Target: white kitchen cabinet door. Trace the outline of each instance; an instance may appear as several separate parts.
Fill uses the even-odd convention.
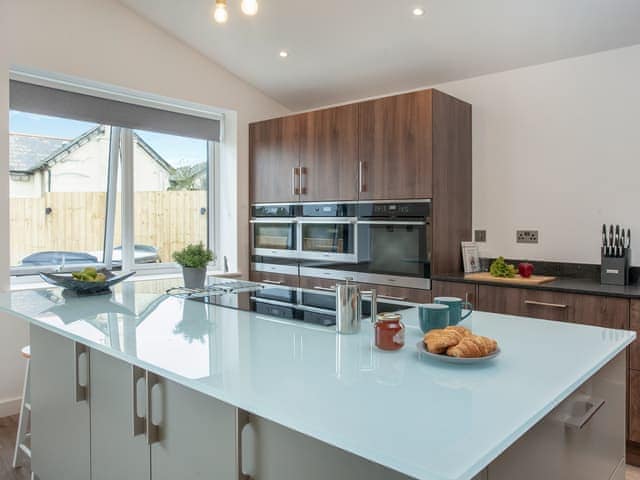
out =
[[[89,363],[88,350],[56,334],[32,325],[30,329],[31,361],[31,391],[32,413],[31,423],[32,441],[32,470],[41,480],[87,480],[91,478],[90,454],[90,411],[87,388],[78,388],[78,383],[87,384]],[[79,374],[76,375],[76,359],[79,355]]]
[[[232,479],[237,478],[236,443],[236,408],[165,379],[159,379],[159,384],[151,390],[151,418],[158,427],[158,440],[151,445],[151,476],[153,480],[203,480]]]
[[[353,479],[380,480],[411,480],[407,476],[299,433],[260,417],[250,416],[250,422],[255,432],[255,480],[302,480]]]
[[[135,407],[139,414],[144,416],[144,398],[143,394],[134,405],[133,366],[97,351],[91,350],[91,452],[92,480],[150,480],[150,449],[144,434],[144,419],[140,419],[143,428],[134,437],[134,415],[139,418],[134,411]]]
[[[625,448],[626,355],[622,352],[579,388],[492,463],[488,468],[488,480],[530,480],[551,479],[574,480],[602,480],[621,478],[619,465],[624,464]]]

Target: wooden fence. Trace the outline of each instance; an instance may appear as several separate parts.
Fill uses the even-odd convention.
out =
[[[10,198],[11,265],[18,265],[22,258],[32,253],[44,251],[67,251],[95,253],[102,252],[105,232],[106,192],[80,192],[66,193],[45,193],[41,198]],[[160,191],[156,192],[136,192],[135,197],[135,243],[157,247],[161,261],[170,261],[172,252],[190,243],[207,242],[207,215],[201,213],[201,209],[207,207],[207,196],[205,191]],[[121,228],[120,205],[119,199],[116,210],[114,246],[121,245]]]

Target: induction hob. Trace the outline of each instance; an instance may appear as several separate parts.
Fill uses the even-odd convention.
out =
[[[201,290],[171,289],[166,293],[190,300],[212,305],[246,311],[283,319],[300,321],[314,325],[331,326],[336,324],[336,304],[334,292],[310,290],[280,286],[267,285],[251,282],[216,282]],[[412,307],[408,304],[383,302],[377,302],[379,313],[404,310]],[[362,305],[363,318],[369,317],[371,310],[369,300],[363,298]]]

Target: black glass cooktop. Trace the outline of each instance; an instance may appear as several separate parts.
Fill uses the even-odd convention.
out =
[[[330,326],[336,323],[336,311],[335,293],[322,291],[309,290],[242,282],[239,288],[216,288],[217,284],[204,291],[173,290],[169,293],[195,301],[227,308],[231,308],[291,320],[296,320],[317,325]],[[378,312],[387,312],[403,310],[412,307],[409,305],[384,302],[378,302]],[[370,317],[370,301],[365,299],[362,303],[362,309],[363,317]]]

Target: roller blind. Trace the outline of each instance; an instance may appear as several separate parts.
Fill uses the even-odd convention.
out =
[[[185,114],[82,94],[11,80],[10,85],[10,109],[15,110],[85,121],[95,123],[183,136],[216,141],[220,140],[220,120],[206,118]]]

